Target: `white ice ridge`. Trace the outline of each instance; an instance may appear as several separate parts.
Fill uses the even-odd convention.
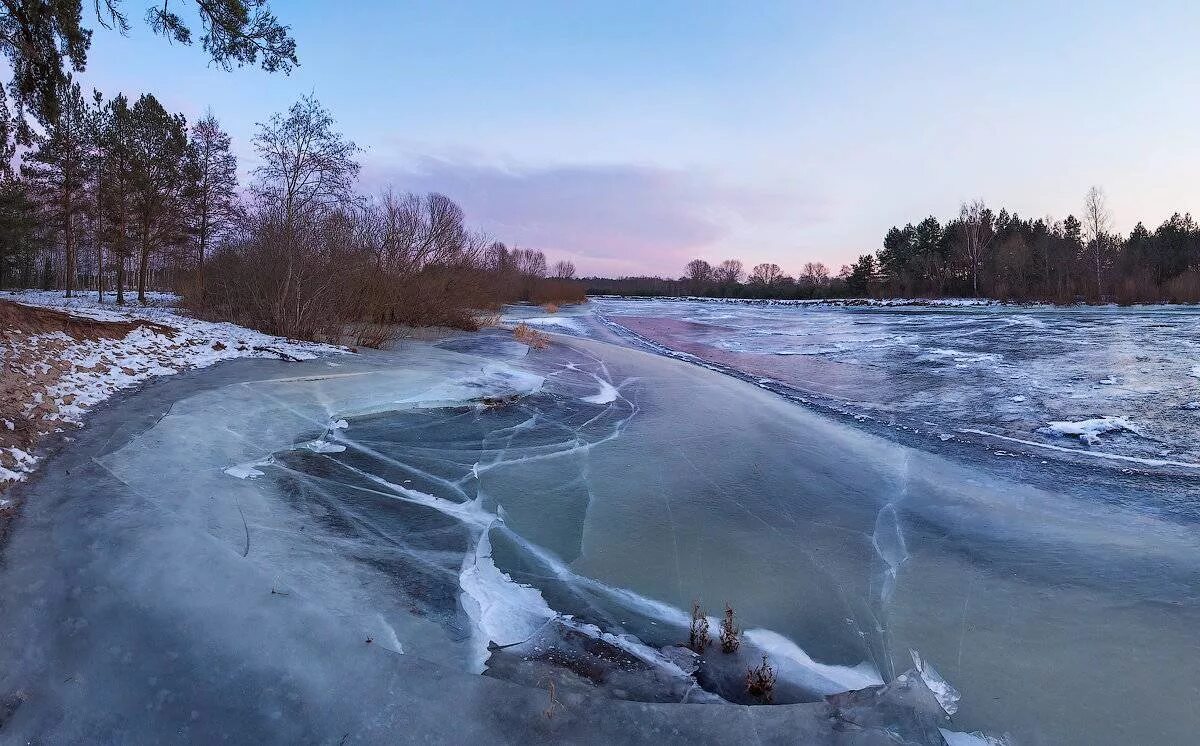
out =
[[[766,629],[751,629],[744,632],[744,637],[769,655],[772,664],[776,666],[782,678],[799,682],[823,695],[833,694],[883,684],[882,678],[874,667],[865,662],[853,667],[825,664],[815,661],[800,647],[782,635]]]
[[[393,404],[404,405],[417,409],[458,406],[485,395],[496,396],[528,395],[538,392],[546,382],[544,377],[520,369],[501,361],[494,361],[486,364],[477,372],[440,382],[421,392],[396,400]]]
[[[514,582],[508,574],[499,570],[493,561],[489,532],[490,526],[482,531],[474,552],[465,556],[459,578],[462,605],[474,625],[474,635],[476,642],[476,673],[483,673],[489,654],[488,645],[492,642],[502,646],[521,642],[529,638],[556,615],[536,588]]]
[[[1050,421],[1046,427],[1039,429],[1043,433],[1060,436],[1070,436],[1077,437],[1083,442],[1089,445],[1098,445],[1101,435],[1114,432],[1129,432],[1140,435],[1140,431],[1126,419],[1121,417],[1108,416],[1075,421]]]
[[[1147,466],[1169,466],[1193,469],[1200,469],[1200,463],[1178,461],[1174,460],[1137,457],[1098,451],[1063,447],[999,434],[973,428],[958,428],[955,432],[985,436],[1033,447],[1067,453],[1140,464]]]

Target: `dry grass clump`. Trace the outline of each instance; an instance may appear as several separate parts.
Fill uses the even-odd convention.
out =
[[[748,693],[765,703],[771,702],[773,698],[773,692],[776,682],[776,674],[773,668],[769,665],[767,657],[763,655],[760,666],[748,669],[746,676],[746,688]]]
[[[726,602],[725,609],[725,614],[720,626],[720,640],[723,653],[730,654],[736,652],[740,646],[740,630],[737,628],[733,608]]]
[[[552,314],[557,313],[560,309],[558,305],[552,302],[548,302],[542,305],[542,307],[547,313]]]
[[[501,313],[491,310],[481,310],[475,312],[474,317],[475,323],[478,329],[493,328],[499,326],[501,321]]]
[[[709,633],[709,622],[698,601],[694,601],[693,604],[688,647],[697,653],[703,653],[711,641]]]
[[[532,328],[524,323],[520,323],[515,328],[513,334],[516,340],[534,349],[543,349],[549,346],[550,342],[549,338],[543,333]]]

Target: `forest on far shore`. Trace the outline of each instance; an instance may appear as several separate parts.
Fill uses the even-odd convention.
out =
[[[589,294],[733,297],[793,299],[861,297],[929,298],[974,297],[1017,302],[1082,303],[1200,303],[1200,228],[1190,214],[1176,213],[1151,231],[1140,221],[1126,237],[1113,232],[1103,190],[1093,187],[1086,195],[1082,219],[1069,215],[1063,220],[1023,218],[1002,208],[998,213],[978,201],[963,205],[957,215],[944,221],[934,216],[888,230],[878,251],[861,255],[853,264],[842,266],[836,275],[820,262],[807,262],[795,276],[773,263],[762,263],[747,269],[739,259],[729,259],[713,264],[700,258],[690,261],[678,279],[654,277],[584,278]]]

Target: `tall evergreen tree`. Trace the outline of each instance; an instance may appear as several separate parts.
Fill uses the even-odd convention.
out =
[[[91,199],[90,210],[92,221],[93,250],[95,258],[98,300],[102,303],[104,299],[105,287],[104,270],[106,178],[105,170],[108,152],[107,140],[111,123],[111,107],[104,101],[101,92],[93,89],[92,104],[88,113],[88,121],[89,153],[88,166],[91,182]]]
[[[106,232],[109,249],[116,267],[116,304],[124,305],[127,262],[134,246],[130,239],[132,201],[134,188],[134,117],[125,95],[120,94],[109,103],[107,121],[103,136],[103,178],[105,198],[103,204],[103,213],[106,217]]]
[[[21,285],[29,285],[33,270],[35,250],[35,233],[38,224],[35,206],[28,196],[26,185],[20,180],[8,175],[0,178],[0,289],[5,288],[8,278],[16,276]]]
[[[218,119],[210,111],[192,126],[188,164],[190,231],[195,242],[197,287],[202,289],[205,259],[213,244],[230,226],[238,211],[237,184],[237,160],[230,150],[231,137],[221,129]]]
[[[132,206],[136,219],[140,249],[137,279],[139,303],[147,304],[146,292],[151,254],[158,248],[181,243],[184,234],[182,218],[184,187],[184,172],[188,151],[186,122],[182,115],[168,113],[153,95],[143,94],[132,108],[133,139],[131,148]]]
[[[36,148],[24,158],[23,172],[45,213],[58,227],[64,252],[64,284],[67,298],[73,295],[77,278],[76,255],[78,224],[77,216],[85,210],[85,194],[89,142],[88,129],[88,112],[78,83],[68,77],[64,91],[60,96],[61,105],[59,117],[47,126],[45,134],[35,137]]]

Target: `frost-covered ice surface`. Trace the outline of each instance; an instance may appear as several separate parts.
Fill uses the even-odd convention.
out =
[[[1095,474],[1068,461],[1039,468],[1039,477],[972,461],[937,438],[918,447],[798,405],[756,384],[662,355],[560,335],[548,349],[532,353],[499,330],[437,343],[406,343],[401,351],[295,364],[249,361],[160,381],[95,419],[27,491],[26,513],[13,533],[0,576],[0,701],[12,711],[4,730],[18,740],[156,740],[536,742],[990,743],[1009,732],[1013,743],[1187,743],[1200,728],[1197,710],[1200,535],[1180,511],[1196,484],[1187,476]],[[697,656],[681,648],[693,599],[715,618],[729,601],[746,631],[738,653]],[[744,671],[766,654],[779,673],[775,707],[745,707]],[[1177,497],[1176,512],[1144,509]]]
[[[774,387],[863,419],[999,449],[1053,459],[1070,458],[1099,466],[1200,471],[1200,416],[1192,405],[1200,396],[1200,309],[1189,307],[1032,307],[961,303],[956,306],[877,305],[857,307],[599,299],[592,304],[603,317],[673,351],[743,372],[749,379],[770,378]],[[1073,432],[1072,422],[1088,432]]]
[[[939,657],[906,638],[892,661],[887,617],[875,590],[877,490],[841,492],[830,502],[828,470],[847,448],[873,448],[877,442],[728,377],[646,353],[579,339],[532,354],[499,332],[435,344],[407,342],[401,352],[292,364],[258,360],[166,378],[97,416],[26,490],[26,510],[7,545],[0,580],[0,695],[6,735],[20,741],[111,741],[396,742],[738,742],[753,734],[764,740],[861,743],[942,743],[941,732],[961,730],[920,675],[906,656],[916,646],[951,679]],[[728,599],[747,631],[739,653],[695,655],[681,647],[694,597],[714,615]],[[775,707],[745,707],[744,671],[765,653],[780,672]],[[896,479],[897,461],[891,455],[862,477],[881,486]],[[736,445],[751,431],[762,437],[751,459]],[[811,459],[796,459],[795,446],[811,437]]]
[[[149,321],[161,326],[140,326],[123,337],[78,340],[58,332],[14,338],[19,348],[6,351],[15,359],[8,361],[30,375],[54,373],[55,380],[43,391],[37,391],[24,416],[31,416],[38,409],[47,429],[57,430],[82,424],[89,411],[115,394],[155,377],[175,374],[186,369],[203,368],[224,360],[247,357],[284,357],[302,360],[342,351],[328,346],[282,339],[230,324],[207,322],[181,315],[174,310],[175,295],[148,292],[149,306],[142,307],[130,293],[127,306],[118,307],[110,300],[101,306],[93,293],[67,299],[58,291],[0,292],[0,298],[27,305],[65,311],[77,316],[104,321]],[[0,489],[8,482],[25,479],[37,466],[37,457],[13,449],[9,459],[0,459]],[[0,343],[0,362],[4,362],[5,346]],[[0,426],[12,429],[11,422],[5,421]],[[7,461],[13,468],[3,468]]]

